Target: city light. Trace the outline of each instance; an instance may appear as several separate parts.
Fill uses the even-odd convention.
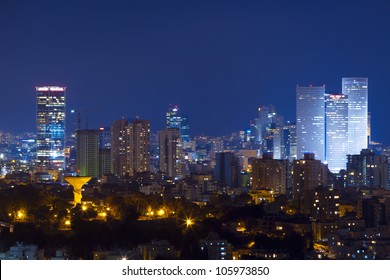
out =
[[[186,221],[186,226],[189,227],[193,225],[194,223],[193,219],[189,218],[187,218]]]

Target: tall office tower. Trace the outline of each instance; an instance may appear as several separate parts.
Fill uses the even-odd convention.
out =
[[[286,160],[273,159],[272,153],[264,154],[262,159],[254,159],[252,162],[252,189],[256,189],[271,190],[279,194],[285,194],[287,185],[288,161]]]
[[[342,92],[344,95],[348,95],[348,154],[352,155],[355,154],[360,154],[361,150],[367,148],[368,137],[368,133],[367,129],[368,125],[368,78],[342,78]]]
[[[189,130],[190,128],[189,123],[189,119],[188,115],[181,115],[181,122],[180,126],[181,134],[181,138],[184,144],[190,142]]]
[[[324,161],[325,159],[325,108],[324,104],[325,90],[325,86],[313,86],[305,87],[297,86],[296,91],[297,94],[296,101],[297,110],[296,108],[297,120],[296,124],[297,138],[297,155],[298,159],[302,159],[305,153],[314,153],[319,160]]]
[[[84,129],[86,130],[77,130],[76,133],[77,142],[76,149],[76,159],[78,174],[81,176],[91,176],[95,178],[99,178],[99,147],[98,145],[99,141],[99,137],[98,130]]]
[[[181,158],[182,146],[180,136],[180,132],[179,128],[167,128],[160,132],[160,171],[168,176],[172,178],[176,178],[180,177],[181,173],[181,169],[180,162]]]
[[[170,104],[166,113],[166,127],[169,128],[179,128],[180,130],[181,124],[181,117],[179,111],[179,107],[176,105],[172,105]]]
[[[113,174],[119,177],[130,176],[133,174],[133,168],[132,161],[133,157],[130,143],[132,136],[132,130],[128,125],[128,121],[122,119],[114,122],[111,128],[111,154],[112,166]]]
[[[295,159],[297,159],[297,145],[296,128],[296,124],[294,123],[290,123],[288,122],[283,128],[283,147],[284,153],[283,151],[284,157],[282,158],[288,159],[291,161]]]
[[[361,187],[365,186],[373,188],[379,187],[382,188],[387,188],[388,186],[389,174],[388,176],[389,169],[389,165],[387,156],[383,155],[376,155],[374,151],[367,149],[363,149],[359,154],[353,155],[348,155],[347,170],[347,185],[353,187]]]
[[[326,159],[330,172],[337,173],[342,169],[346,169],[348,149],[348,96],[343,94],[326,94],[325,112],[326,116]]]
[[[320,161],[315,159],[313,153],[304,154],[304,159],[296,160],[293,161],[293,198],[299,201],[303,201],[307,196],[306,192],[310,191],[319,186],[323,186],[327,187],[327,176],[328,170],[327,166]]]
[[[150,121],[146,120],[136,119],[131,124],[133,133],[132,144],[133,153],[132,153],[134,157],[133,162],[133,166],[134,172],[143,172],[150,171]]]
[[[50,170],[59,171],[64,170],[65,166],[65,106],[66,108],[65,96],[66,88],[59,86],[42,86],[36,87],[37,103],[37,165],[37,171],[46,171]]]
[[[268,106],[262,106],[258,108],[258,118],[255,119],[255,124],[256,132],[255,139],[257,143],[263,144],[267,135],[269,134],[268,130],[269,130],[272,123],[273,123],[273,119],[276,114],[274,105],[270,105]]]
[[[99,177],[101,177],[105,175],[113,173],[112,172],[112,165],[111,152],[111,148],[105,149],[107,148],[100,149],[99,147]]]
[[[99,130],[99,147],[100,149],[104,148],[107,149],[111,148],[111,131],[110,127],[100,127]]]
[[[371,131],[371,112],[368,112],[367,127],[368,140],[368,144],[370,145],[372,140]]]
[[[100,127],[99,130],[99,177],[100,177],[107,174],[111,174],[112,172],[111,148],[111,128],[109,127]]]
[[[237,157],[235,156],[233,152],[224,152],[220,153],[216,153],[216,164],[214,170],[214,177],[219,183],[222,187],[239,187],[239,178],[240,170],[239,161]]]
[[[186,143],[190,142],[189,129],[189,119],[187,115],[184,115],[179,112],[179,107],[176,105],[172,105],[170,104],[166,113],[166,128],[179,128],[182,142],[186,142]]]

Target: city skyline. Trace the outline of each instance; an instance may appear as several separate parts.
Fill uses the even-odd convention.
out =
[[[390,135],[380,128],[386,124],[380,118],[387,113],[384,104],[390,100],[385,93],[388,74],[389,41],[384,35],[389,25],[386,12],[390,4],[383,0],[375,4],[356,0],[353,5],[331,1],[318,5],[305,0],[294,4],[287,1],[275,1],[271,3],[245,1],[239,5],[229,1],[220,1],[190,3],[149,1],[149,5],[142,3],[127,3],[120,1],[113,5],[86,1],[82,3],[69,1],[51,6],[47,0],[32,4],[26,1],[24,6],[4,0],[0,5],[0,33],[5,43],[0,46],[2,97],[3,109],[0,113],[0,130],[15,132],[35,131],[34,110],[34,85],[62,85],[67,87],[67,127],[76,126],[78,116],[69,114],[69,110],[81,111],[82,127],[88,118],[89,128],[108,127],[113,120],[132,116],[150,120],[152,132],[164,129],[164,116],[168,103],[177,104],[190,117],[191,134],[225,135],[247,126],[250,118],[255,117],[258,105],[273,104],[286,120],[295,121],[295,85],[326,85],[328,92],[341,92],[339,80],[343,77],[368,77],[370,81],[370,111],[372,115],[372,140],[390,144]],[[358,31],[361,36],[360,45],[349,39]]]

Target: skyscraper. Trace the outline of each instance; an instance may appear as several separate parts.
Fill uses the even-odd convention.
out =
[[[76,130],[77,140],[77,158],[76,158],[78,174],[81,176],[91,176],[95,178],[99,177],[99,150],[98,146],[99,140],[98,130],[85,129],[85,130]]]
[[[168,109],[166,113],[166,128],[179,128],[180,132],[180,135],[182,142],[188,142],[190,141],[189,130],[190,128],[189,123],[189,119],[187,115],[184,115],[179,112],[179,107],[176,105],[169,105]]]
[[[325,159],[325,105],[324,101],[325,95],[325,86],[315,86],[303,87],[297,86],[296,91],[297,94],[296,99],[296,104],[297,108],[296,112],[297,116],[296,128],[297,134],[297,158],[302,159],[305,153],[314,153],[319,160],[324,161]]]
[[[160,132],[160,171],[168,176],[172,178],[180,177],[181,173],[181,167],[180,162],[182,147],[179,128],[167,128]]]
[[[111,158],[112,162],[113,172],[116,176],[121,177],[133,174],[132,162],[132,150],[130,146],[131,133],[127,120],[122,119],[114,122],[111,128]]]
[[[360,154],[361,150],[367,148],[368,140],[368,133],[367,129],[368,125],[368,78],[342,78],[342,92],[344,95],[348,95],[348,154]]]
[[[330,172],[337,173],[342,169],[346,169],[348,149],[348,96],[343,94],[326,94],[326,102],[325,106],[326,120],[326,159]]]
[[[214,170],[214,175],[215,179],[219,182],[220,186],[225,187],[227,186],[232,187],[239,187],[239,180],[240,170],[239,161],[237,157],[235,156],[233,152],[224,152],[220,153],[216,153],[216,164]]]
[[[65,166],[65,109],[66,105],[65,100],[65,96],[66,88],[59,86],[41,86],[36,87],[37,105],[37,171],[46,171],[50,170],[59,171],[64,170]]]
[[[133,168],[135,172],[143,172],[150,171],[150,121],[146,120],[136,119],[130,124],[133,128],[132,127],[133,134],[132,141],[131,145],[132,145],[134,159],[133,160]]]
[[[137,172],[144,172],[150,170],[150,122],[146,120],[137,119],[130,123],[126,120],[121,120],[115,121],[111,129],[111,152],[113,164],[113,171],[116,176],[125,176],[127,175],[132,176]]]

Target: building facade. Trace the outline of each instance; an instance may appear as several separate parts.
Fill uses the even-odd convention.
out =
[[[359,154],[362,149],[367,149],[368,141],[368,78],[342,78],[342,94],[347,95],[348,97],[348,154],[352,155],[355,154]]]
[[[99,178],[99,137],[98,130],[84,129],[86,130],[76,130],[77,145],[76,160],[78,174],[81,176],[90,176],[94,178]]]
[[[348,155],[347,170],[347,185],[353,187],[357,187],[386,188],[388,187],[388,183],[389,175],[388,176],[389,169],[388,160],[387,156],[381,155],[376,155],[374,151],[367,149],[363,149],[359,154],[355,155]]]
[[[181,175],[181,165],[182,143],[180,137],[180,128],[167,128],[160,132],[160,171],[168,176],[172,178],[179,178]]]
[[[39,172],[51,170],[58,171],[62,171],[65,167],[65,118],[66,100],[65,98],[66,88],[59,86],[41,86],[36,87],[37,107],[37,150],[36,167]]]
[[[297,143],[297,158],[302,159],[305,153],[314,153],[317,159],[324,161],[325,159],[325,91],[325,86],[309,86],[307,87],[297,86],[296,91],[296,109],[297,119],[296,123]]]
[[[341,94],[326,94],[325,112],[326,114],[326,160],[329,170],[334,173],[338,173],[342,169],[346,169],[348,149],[348,96]]]
[[[283,160],[273,159],[271,154],[264,154],[262,159],[254,159],[252,162],[252,189],[256,190],[260,189],[265,190],[271,190],[279,194],[285,194],[287,186],[288,164],[288,160]]]

